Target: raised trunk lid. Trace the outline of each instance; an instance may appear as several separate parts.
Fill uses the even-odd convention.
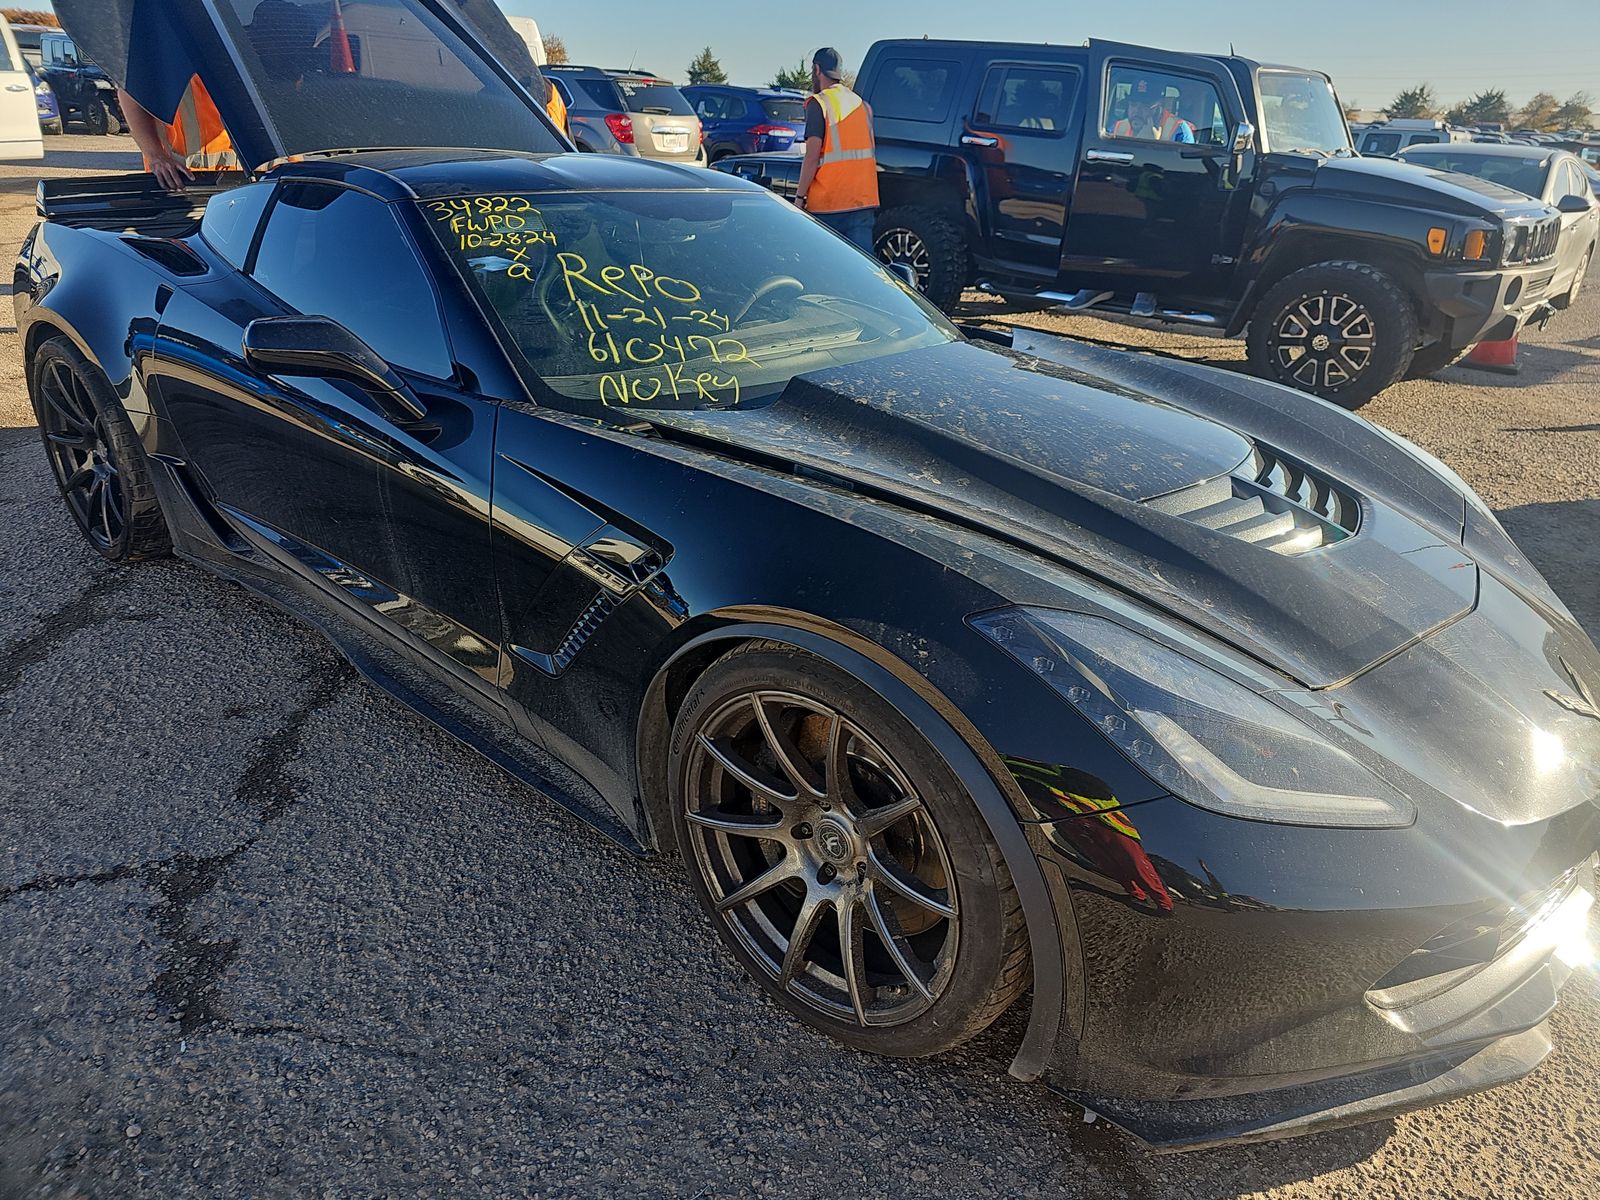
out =
[[[163,119],[176,112],[191,78],[198,75],[212,97],[243,163],[251,169],[284,156],[342,149],[435,146],[553,153],[568,147],[522,84],[515,68],[500,63],[484,44],[511,46],[517,41],[490,0],[222,0],[60,0],[55,11],[76,42],[144,107]]]

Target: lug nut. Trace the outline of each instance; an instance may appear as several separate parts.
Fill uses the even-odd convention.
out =
[[[813,830],[811,825],[805,822],[801,822],[792,829],[792,836],[798,839],[807,839],[813,836]]]
[[[819,869],[817,877],[819,882],[824,884],[832,882],[837,877],[837,870],[832,864],[824,863]]]

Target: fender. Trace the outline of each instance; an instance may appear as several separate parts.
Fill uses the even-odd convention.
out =
[[[971,163],[960,155],[942,151],[928,152],[881,142],[878,147],[880,198],[880,210],[903,205],[933,208],[960,221],[971,245],[977,246],[986,226],[985,207],[981,201],[981,183]]]
[[[1353,259],[1396,268],[1402,282],[1412,287],[1427,263],[1425,248],[1429,227],[1457,223],[1458,219],[1425,210],[1302,187],[1287,188],[1258,225],[1243,254],[1242,275],[1249,281],[1227,327],[1227,336],[1236,336],[1244,329],[1257,298],[1287,273],[1316,262],[1332,259]]]
[[[1013,878],[1025,914],[1033,965],[1033,1001],[1027,1031],[1008,1072],[1020,1080],[1037,1079],[1045,1070],[1062,1027],[1067,981],[1061,929],[1051,891],[1026,833],[993,775],[974,748],[946,716],[955,712],[922,677],[897,670],[819,630],[779,624],[735,622],[696,636],[678,648],[651,681],[640,713],[638,763],[640,793],[656,827],[668,828],[661,789],[646,787],[646,778],[664,778],[666,738],[660,735],[663,722],[652,718],[665,713],[665,686],[673,665],[690,655],[750,640],[771,641],[809,652],[844,670],[911,719],[967,790],[989,829]],[[1067,930],[1076,945],[1076,927]]]

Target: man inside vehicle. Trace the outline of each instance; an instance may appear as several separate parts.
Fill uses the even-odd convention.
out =
[[[1170,141],[1193,144],[1197,140],[1193,126],[1169,110],[1162,89],[1149,78],[1141,76],[1135,80],[1128,97],[1127,116],[1115,122],[1111,130],[1111,136],[1144,140]]]

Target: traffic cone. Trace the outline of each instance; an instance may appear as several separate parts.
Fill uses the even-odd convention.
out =
[[[1518,359],[1519,343],[1519,334],[1514,333],[1509,339],[1494,341],[1484,341],[1477,344],[1461,364],[1465,368],[1481,370],[1500,374],[1515,375],[1521,371]]]
[[[345,25],[339,0],[333,0],[328,39],[329,51],[329,72],[335,74],[356,74],[353,53],[348,33]]]

